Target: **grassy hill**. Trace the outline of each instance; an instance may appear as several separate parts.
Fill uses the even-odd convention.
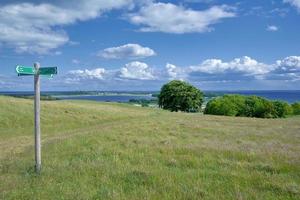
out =
[[[274,119],[258,119],[212,116],[197,114],[173,113],[156,109],[136,107],[124,104],[102,103],[83,101],[43,101],[41,118],[42,126],[42,172],[39,176],[34,173],[33,122],[33,100],[22,99],[7,97],[0,97],[0,199],[188,199],[300,199],[300,118]]]

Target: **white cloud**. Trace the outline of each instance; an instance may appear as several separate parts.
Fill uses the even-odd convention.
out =
[[[148,57],[156,55],[155,51],[151,49],[148,47],[144,47],[138,44],[128,44],[117,47],[106,48],[98,53],[98,56],[108,59],[120,59],[125,58],[134,59]]]
[[[168,63],[167,63],[165,67],[167,72],[167,75],[170,80],[178,79],[180,80],[184,80],[186,78],[186,74],[184,70],[184,69],[178,67],[172,64]]]
[[[103,80],[106,72],[107,71],[103,68],[95,68],[97,69],[87,70],[89,69],[81,70],[73,70],[68,72],[68,78],[71,79],[75,80],[90,79],[94,79]]]
[[[274,25],[270,25],[268,26],[267,26],[266,30],[269,31],[274,32],[279,30],[280,29],[276,26]]]
[[[225,62],[219,59],[208,59],[204,61],[199,65],[190,67],[191,72],[199,72],[208,74],[229,73],[239,73],[249,75],[258,75],[268,73],[271,69],[269,65],[263,63],[259,63],[259,62],[247,56],[245,56],[241,58],[236,58],[229,62]]]
[[[300,56],[290,56],[283,59],[284,60],[279,60],[276,62],[277,66],[275,71],[281,73],[298,73],[300,76]]]
[[[300,0],[283,0],[284,3],[288,3],[295,7],[297,7],[295,8],[299,11],[297,12],[300,12]]]
[[[152,71],[146,63],[135,61],[136,62],[131,62],[127,64],[122,68],[121,69],[119,74],[118,77],[124,79],[143,80],[154,80],[155,78]]]
[[[61,26],[95,18],[101,15],[101,13],[114,9],[132,5],[132,0],[77,0],[79,1],[72,0],[70,1],[56,1],[49,3],[34,4],[32,3],[17,3],[5,5],[0,5],[0,42],[10,47],[15,48],[17,52],[23,52],[45,54],[58,47],[67,43],[69,39],[68,35],[62,30]]]
[[[278,60],[274,66],[275,66],[274,70],[270,71],[270,73],[266,74],[264,78],[270,80],[276,80],[295,81],[300,80],[300,56],[290,56],[280,60]]]
[[[166,65],[166,69],[169,77],[172,79],[176,79],[177,77],[177,70],[176,72],[177,67],[175,65],[167,63]]]
[[[141,8],[137,13],[133,13],[128,15],[129,21],[134,24],[143,26],[139,31],[148,32],[160,32],[181,34],[185,33],[200,32],[204,32],[212,30],[211,25],[216,23],[225,18],[235,17],[235,13],[234,13],[232,8],[227,6],[214,6],[206,10],[201,11],[189,9],[184,7],[169,3],[149,3]]]

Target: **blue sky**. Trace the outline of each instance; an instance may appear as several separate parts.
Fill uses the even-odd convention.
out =
[[[204,90],[272,90],[299,89],[300,75],[300,0],[241,0],[237,1],[229,0],[183,0],[179,1],[129,0],[80,0],[60,1],[34,0],[30,1],[14,0],[6,1],[1,0],[0,8],[0,91],[13,91],[32,90],[32,77],[17,77],[15,70],[15,65],[23,65],[30,66],[36,61],[40,62],[42,66],[58,66],[59,74],[52,79],[43,78],[42,85],[42,90],[159,90],[162,84],[174,79],[185,80]]]

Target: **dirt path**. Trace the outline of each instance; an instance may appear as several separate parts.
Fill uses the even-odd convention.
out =
[[[63,140],[75,137],[77,136],[89,134],[89,133],[94,131],[98,131],[100,132],[105,130],[106,129],[111,128],[115,125],[119,125],[123,123],[129,123],[134,120],[144,118],[147,116],[140,117],[142,116],[140,116],[135,118],[130,118],[115,120],[111,122],[107,122],[101,123],[101,125],[92,126],[87,128],[82,128],[68,131],[64,132],[56,133],[52,135],[51,136],[47,135],[42,136],[42,144],[46,144],[55,142],[56,141]],[[2,141],[0,141],[0,160],[4,159],[10,156],[17,154],[22,153],[25,149],[33,147],[34,143],[34,137],[33,135],[31,136],[20,136]]]

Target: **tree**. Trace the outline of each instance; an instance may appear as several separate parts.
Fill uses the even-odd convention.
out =
[[[200,90],[193,86],[183,81],[175,80],[174,80],[162,86],[161,91],[158,97],[158,99],[159,107],[172,111],[196,112],[200,110],[203,102],[203,94]]]

